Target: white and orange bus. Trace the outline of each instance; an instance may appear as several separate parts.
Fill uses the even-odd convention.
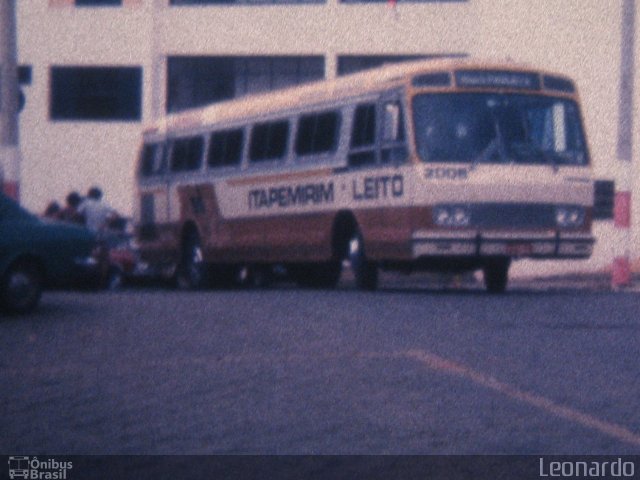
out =
[[[375,289],[380,269],[408,272],[422,270],[461,272],[482,269],[487,290],[498,293],[506,289],[512,259],[579,259],[591,256],[594,240],[591,234],[593,191],[588,145],[583,128],[577,90],[571,78],[505,62],[501,64],[461,59],[414,62],[389,66],[333,80],[230,101],[165,117],[144,132],[137,177],[136,232],[144,261],[176,277],[180,286],[199,287],[210,281],[226,279],[242,268],[261,278],[278,264],[302,285],[329,287],[337,285],[343,266],[350,266],[359,289]]]

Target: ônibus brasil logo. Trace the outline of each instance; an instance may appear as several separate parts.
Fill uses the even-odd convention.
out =
[[[73,468],[72,462],[64,462],[53,459],[40,460],[36,457],[22,456],[10,456],[8,461],[9,467],[9,475],[11,479],[21,478],[22,479],[45,480],[64,480],[68,478],[67,471]]]

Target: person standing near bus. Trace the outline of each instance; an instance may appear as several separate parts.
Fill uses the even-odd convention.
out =
[[[79,206],[82,202],[82,198],[78,192],[72,190],[67,196],[65,200],[66,204],[60,213],[59,218],[63,221],[71,223],[77,223],[82,224],[84,223],[84,219],[78,211]]]
[[[102,232],[107,228],[108,222],[115,214],[115,211],[102,200],[103,195],[101,189],[97,187],[91,187],[88,192],[86,199],[78,206],[78,213],[84,217],[84,223],[89,230],[96,232]]]

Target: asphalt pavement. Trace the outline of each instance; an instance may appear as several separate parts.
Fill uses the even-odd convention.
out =
[[[360,293],[347,284],[334,291],[301,290],[287,284],[266,290],[183,292],[154,288],[108,292],[47,292],[38,311],[26,317],[5,317],[0,320],[0,396],[3,414],[0,452],[41,454],[637,454],[640,450],[640,370],[638,366],[640,293],[557,287],[541,290],[519,281],[504,295],[487,295],[478,285],[424,285],[401,279],[383,283],[380,292]]]

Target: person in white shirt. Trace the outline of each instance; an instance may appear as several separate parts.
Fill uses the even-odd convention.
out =
[[[87,228],[95,232],[102,232],[108,227],[108,223],[116,214],[113,209],[103,202],[102,197],[102,191],[97,187],[93,187],[89,189],[86,199],[82,202],[78,208],[78,213],[83,216]]]

